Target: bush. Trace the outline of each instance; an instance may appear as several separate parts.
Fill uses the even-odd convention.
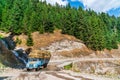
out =
[[[0,39],[4,38],[4,36],[0,34]]]
[[[72,68],[72,62],[71,64],[64,66],[64,69],[69,70]]]
[[[31,36],[32,35],[28,35],[27,44],[26,42],[27,46],[33,46],[34,45],[33,40]]]
[[[16,44],[21,44],[22,42],[17,36],[15,43],[16,41]]]

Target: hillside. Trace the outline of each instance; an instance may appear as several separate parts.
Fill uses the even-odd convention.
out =
[[[32,46],[28,46],[26,45],[27,39],[28,37],[25,35],[24,34],[17,36],[14,37],[14,41],[16,41],[17,37],[21,42],[21,44],[17,44],[16,48],[23,48],[24,50],[28,48],[37,49],[46,50],[50,51],[53,55],[57,54],[58,55],[62,55],[66,57],[73,57],[69,54],[72,54],[74,58],[75,57],[78,57],[76,56],[80,57],[81,54],[81,56],[83,55],[87,55],[91,53],[93,51],[89,49],[83,44],[83,42],[82,41],[78,39],[73,36],[64,34],[63,33],[62,35],[60,30],[56,30],[56,31],[53,32],[55,33],[49,33],[39,34],[39,32],[35,32],[31,34],[32,36],[33,41],[34,45]]]
[[[17,44],[16,47],[16,48],[20,49],[18,48],[21,48],[25,50],[29,48],[36,49],[47,50],[51,52],[55,59],[65,57],[84,57],[82,56],[86,57],[97,58],[95,57],[102,58],[106,58],[119,57],[119,53],[120,49],[106,50],[106,49],[102,51],[94,51],[88,48],[87,47],[83,42],[84,41],[82,41],[78,39],[73,36],[65,34],[63,34],[62,35],[61,30],[58,30],[54,31],[54,33],[49,33],[39,34],[39,32],[36,32],[32,33],[32,37],[34,45],[32,46],[27,46],[26,43],[28,37],[27,36],[23,34],[18,36],[14,36],[14,41],[16,41],[17,37],[20,41],[21,39],[21,44]]]
[[[119,77],[119,60],[120,53],[119,55],[120,48],[115,50],[116,49],[109,51],[110,50],[98,51],[94,51],[90,49],[87,48],[85,44],[81,41],[70,35],[61,34],[61,32],[59,29],[58,31],[54,31],[54,33],[50,33],[40,34],[37,32],[32,33],[32,37],[34,44],[32,47],[26,46],[27,36],[22,34],[23,35],[17,35],[11,38],[10,39],[10,35],[3,38],[0,41],[1,46],[0,51],[0,62],[3,64],[0,64],[1,69],[0,70],[4,72],[0,75],[1,76],[10,76],[9,79],[19,78],[23,76],[23,75],[27,78],[32,77],[30,78],[38,79],[34,77],[34,76],[39,73],[35,72],[25,72],[23,68],[25,68],[25,65],[27,61],[25,53],[26,53],[26,49],[31,48],[34,50],[38,49],[50,51],[52,56],[51,57],[48,67],[45,69],[40,70],[43,71],[45,76],[45,79],[48,78],[48,80],[53,80],[53,78],[57,79],[60,77],[58,76],[59,72],[62,75],[66,74],[65,78],[66,77],[70,76],[69,77],[70,80],[72,76],[72,79],[94,79],[99,80],[101,77],[105,80],[110,79],[110,80],[114,79],[118,79]],[[68,74],[69,71],[63,71],[67,68],[64,67],[67,66],[69,70],[74,71],[75,74],[76,72],[79,74],[75,75],[79,78],[77,78],[72,74]],[[15,44],[17,37],[21,42],[21,44]],[[62,78],[59,80],[64,80],[63,78],[65,77],[61,76],[60,78]],[[10,74],[11,72],[15,72],[17,74]],[[54,76],[52,77],[48,77],[52,74]],[[90,77],[91,73],[94,77]],[[86,73],[87,75],[84,74],[84,75],[81,73]],[[10,68],[7,67],[12,67],[12,69]],[[5,35],[7,34],[3,34],[1,35]],[[57,75],[54,74],[53,73],[56,73]],[[1,70],[4,69],[5,71]],[[43,75],[41,76],[42,78],[43,76]],[[14,47],[13,45],[14,43]]]
[[[78,39],[73,36],[65,34],[63,34],[62,35],[61,30],[57,30],[55,31],[53,32],[55,33],[49,33],[39,34],[39,32],[36,32],[32,33],[32,37],[34,45],[32,46],[28,46],[26,45],[27,39],[28,38],[27,35],[22,34],[18,36],[19,35],[14,36],[13,39],[15,43],[17,38],[22,42],[20,44],[16,44],[15,49],[21,49],[25,50],[29,48],[32,48],[34,50],[39,49],[43,50],[47,50],[51,52],[55,59],[55,55],[57,59],[58,57],[58,56],[62,58],[62,56],[65,57],[84,57],[82,56],[86,57],[84,56],[88,57],[86,56],[93,58],[100,57],[98,58],[103,58],[107,57],[105,58],[119,57],[120,46],[118,49],[106,50],[106,49],[103,51],[94,51],[88,48],[87,47],[83,42],[84,41],[82,41]],[[1,35],[8,37],[7,36],[11,33],[7,34],[3,32],[1,32]],[[9,44],[11,44],[10,41]]]
[[[66,39],[68,40],[81,41],[79,40],[74,37],[69,35],[61,34],[61,30],[57,30],[55,31],[53,32],[55,33],[49,33],[39,34],[39,32],[34,32],[31,34],[32,36],[33,41],[34,45],[33,44],[32,48],[37,49],[39,49],[41,47],[47,46],[54,42]],[[18,35],[17,37],[17,34],[14,38],[15,42],[17,38],[21,40],[22,43],[21,44],[17,44],[18,47],[26,47],[27,48],[26,44],[28,36],[27,38],[27,35],[23,34],[22,35]]]

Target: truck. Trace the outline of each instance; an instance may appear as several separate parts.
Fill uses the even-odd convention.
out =
[[[41,68],[46,68],[49,61],[51,57],[51,56],[50,52],[41,50],[33,50],[33,52],[32,50],[28,56],[28,61],[26,65],[27,72],[28,71],[29,71],[33,69],[35,71],[37,71]]]

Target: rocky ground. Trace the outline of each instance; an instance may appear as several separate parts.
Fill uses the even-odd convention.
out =
[[[70,70],[64,70],[63,67],[64,66],[70,63],[71,62],[75,61],[76,63],[76,59],[63,59],[65,60],[61,59],[63,60],[56,60],[50,61],[50,62],[47,68],[43,69],[40,69],[42,70],[36,72],[32,71],[28,72],[24,69],[15,69],[9,68],[1,70],[0,75],[0,80],[55,80],[53,79],[58,80],[120,80],[120,79],[119,75],[115,76],[108,76],[91,73],[85,72],[83,71],[79,72],[81,71],[77,72],[79,71],[75,72],[77,71],[74,72]],[[77,60],[81,62],[82,64],[82,62],[90,60],[89,61],[91,60],[89,59],[80,59],[82,60]],[[92,62],[93,60],[92,64],[97,60],[101,60],[99,59],[91,59]],[[104,61],[109,60],[114,60],[110,58],[111,59],[101,59],[102,61],[106,60]],[[84,65],[88,65],[88,63],[84,63],[83,67]],[[80,69],[86,70],[87,72],[87,70],[82,68],[82,65]],[[88,66],[88,68],[92,67],[90,66],[92,65]],[[119,58],[118,60],[120,60]]]
[[[55,80],[53,79],[58,80],[80,80],[85,79],[86,80],[90,80],[92,79],[88,79],[81,76],[73,76],[68,73],[67,73],[63,71],[45,71],[33,72],[29,72],[17,71],[15,74],[16,69],[15,72],[13,69],[12,72],[14,72],[14,76],[11,72],[8,72],[12,74],[8,74],[10,76],[7,76],[7,74],[1,74],[3,75],[1,78],[1,80],[21,80],[19,79],[28,80]]]

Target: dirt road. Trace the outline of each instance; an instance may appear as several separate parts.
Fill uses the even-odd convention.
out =
[[[100,61],[120,61],[120,58],[71,58],[69,59],[56,60],[53,60],[49,62],[52,63],[56,63],[58,67],[62,67],[71,63],[80,62],[93,61],[93,62]]]
[[[102,76],[95,75],[83,73],[71,72],[73,71],[65,70],[61,69],[61,67],[62,67],[73,62],[80,61],[97,61],[101,60],[106,61],[107,59],[107,61],[111,60],[115,61],[113,60],[120,60],[119,58],[101,58],[85,59],[86,58],[81,59],[75,58],[77,59],[73,58],[75,59],[70,59],[58,60],[54,60],[50,61],[49,65],[47,69],[41,69],[40,71],[36,72],[30,71],[32,72],[27,72],[26,70],[20,69],[13,69],[11,68],[7,69],[4,71],[0,73],[0,80],[21,80],[19,79],[24,80],[120,80],[118,77],[118,79],[110,78]],[[52,66],[52,70],[51,68]]]
[[[21,70],[12,70],[6,73],[4,71],[4,73],[0,75],[0,80],[84,80],[82,79],[86,80],[90,80],[92,79],[85,78],[81,76],[72,76],[71,74],[67,73],[65,72],[67,71],[47,71],[43,70],[36,72],[25,72]]]
[[[16,72],[12,71],[13,73],[10,73],[10,72],[6,74],[1,75],[2,77],[0,79],[3,80],[55,80],[53,79],[58,80],[114,80],[112,79],[99,76],[92,75],[88,74],[77,73],[77,74],[71,71],[48,71],[34,72],[19,72],[15,73]]]
[[[16,73],[13,69],[13,71],[5,73],[1,75],[0,76],[0,80],[118,80],[116,79],[108,78],[101,76],[94,75],[90,74],[81,73],[77,73],[70,71],[63,71],[65,70],[61,71],[45,71],[31,72],[17,71]]]

